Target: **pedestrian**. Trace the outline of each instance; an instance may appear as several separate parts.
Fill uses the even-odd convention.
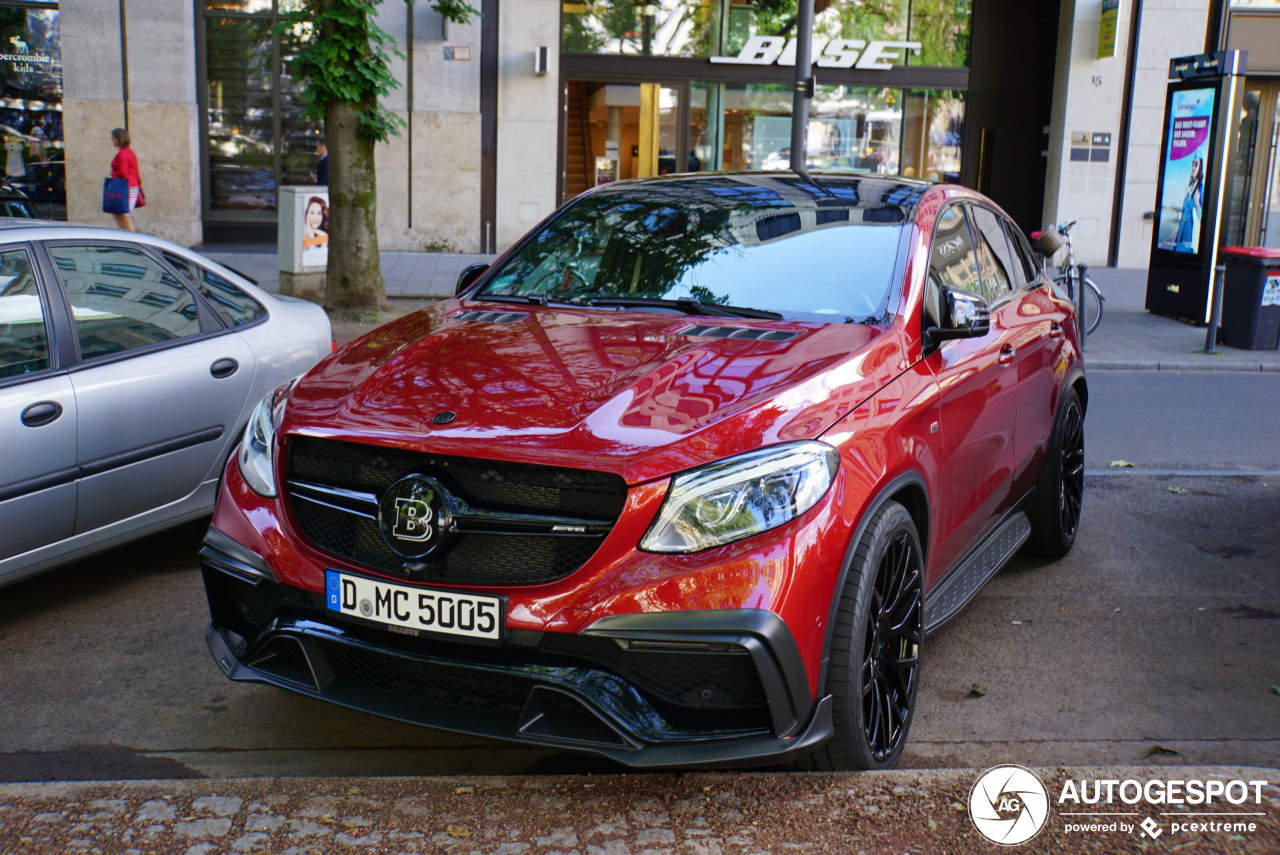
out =
[[[128,211],[124,213],[111,215],[120,229],[135,231],[131,212],[137,207],[141,191],[141,183],[137,157],[130,147],[131,138],[127,130],[122,127],[111,130],[111,141],[118,150],[111,162],[111,178],[127,178],[129,190]]]
[[[327,143],[324,139],[320,139],[317,144],[316,150],[319,157],[315,173],[317,185],[327,186],[329,182],[328,159]]]

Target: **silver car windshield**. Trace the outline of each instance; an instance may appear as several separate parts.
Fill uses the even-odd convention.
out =
[[[725,179],[609,187],[586,196],[545,226],[490,275],[474,298],[503,298],[645,310],[774,317],[831,322],[873,322],[885,316],[906,217],[902,206],[861,197],[858,183],[836,184],[818,189],[795,180],[743,187]]]

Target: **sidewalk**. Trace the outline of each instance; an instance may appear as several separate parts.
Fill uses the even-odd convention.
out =
[[[1103,319],[1096,333],[1086,341],[1086,362],[1089,369],[1168,370],[1280,371],[1280,350],[1241,350],[1218,344],[1216,355],[1203,354],[1207,329],[1149,313],[1145,309],[1146,270],[1137,269],[1091,268],[1089,274],[1101,289],[1106,300]],[[470,264],[493,261],[493,255],[471,254],[383,252],[382,264],[387,293],[390,298],[432,299],[451,296],[458,272]],[[253,278],[270,291],[278,289],[278,272],[274,250],[225,246],[207,246],[200,249],[204,254]]]
[[[997,851],[975,830],[967,804],[981,770],[938,770],[840,774],[700,772],[561,776],[443,777],[328,779],[284,778],[23,784],[0,784],[0,853],[164,853],[168,855],[209,855],[239,852],[278,855],[452,853],[471,855],[741,855],[788,853],[823,855],[916,855]],[[1116,807],[1054,803],[1068,781],[1171,781],[1274,782],[1280,769],[1152,766],[1037,770],[1050,802],[1041,833],[1020,850],[1029,855],[1075,855],[1080,852],[1274,853],[1280,850],[1280,790],[1272,783],[1259,788],[1260,801],[1214,808],[1214,815],[1195,813],[1202,829],[1180,832],[1172,824],[1193,814],[1168,814],[1166,805],[1122,805],[1127,822],[1116,823]],[[1241,829],[1220,830],[1233,817]]]

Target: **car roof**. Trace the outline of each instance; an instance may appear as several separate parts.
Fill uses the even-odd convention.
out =
[[[897,206],[909,218],[925,193],[937,184],[930,182],[893,176],[884,176],[861,173],[764,171],[694,173],[619,181],[598,186],[582,196],[622,194],[643,196],[651,193],[656,200],[670,194],[693,193],[703,198],[719,198],[728,206],[747,205],[753,207],[800,207],[853,206],[864,207]]]
[[[6,217],[0,217],[0,244],[21,241],[49,241],[90,239],[140,244],[190,257],[218,272],[232,275],[237,286],[249,285],[255,298],[280,298],[280,296],[266,291],[253,279],[238,271],[204,255],[197,249],[185,247],[170,240],[146,233],[126,231],[112,227],[70,223],[59,221]]]
[[[162,238],[140,232],[130,232],[111,227],[72,223],[50,220],[7,217],[0,217],[0,235],[6,240],[57,240],[90,237],[101,239],[141,243],[168,248],[181,248]]]

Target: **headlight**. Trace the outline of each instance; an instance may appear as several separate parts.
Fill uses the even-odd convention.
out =
[[[281,386],[263,398],[255,409],[246,426],[240,445],[238,456],[239,469],[246,482],[254,492],[265,497],[275,497],[277,493],[275,485],[275,433],[289,392],[296,382],[296,378]]]
[[[639,546],[646,551],[666,553],[688,553],[707,549],[758,534],[784,524],[812,508],[831,485],[838,467],[838,451],[818,441],[804,441],[761,449],[675,476],[660,513]]]

